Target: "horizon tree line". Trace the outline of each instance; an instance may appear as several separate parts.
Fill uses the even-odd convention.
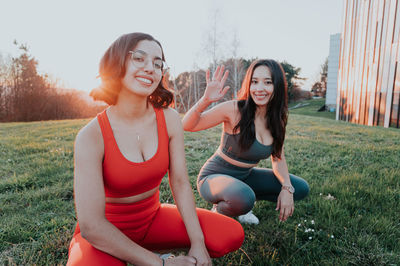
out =
[[[30,54],[27,45],[18,45],[21,53],[18,57],[3,57],[0,53],[0,122],[6,122],[52,120],[84,118],[93,117],[107,107],[106,104],[89,100],[86,92],[61,88],[49,78],[48,74],[40,75],[37,71],[38,61]],[[206,87],[205,70],[199,69],[181,73],[175,78],[169,78],[169,87],[175,96],[174,107],[179,113],[184,113],[200,99]],[[213,61],[210,66],[212,70],[215,64],[223,64],[230,72],[226,85],[232,87],[221,101],[235,99],[247,69],[254,59],[236,58],[229,58],[225,60]],[[301,91],[298,81],[304,79],[300,77],[301,69],[285,62],[280,62],[285,71],[288,84],[289,102],[301,98],[309,98],[310,95]],[[15,41],[15,45],[19,44]]]

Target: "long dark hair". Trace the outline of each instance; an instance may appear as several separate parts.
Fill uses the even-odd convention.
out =
[[[97,88],[93,89],[90,94],[95,100],[101,100],[110,105],[115,105],[117,101],[121,86],[122,79],[126,72],[125,64],[129,51],[134,49],[139,42],[143,40],[154,41],[160,46],[162,53],[162,59],[165,60],[163,50],[160,42],[153,38],[151,35],[143,33],[131,33],[120,36],[116,41],[115,40],[107,50],[100,61],[99,70],[99,76],[101,79],[101,85]],[[162,107],[165,108],[169,106],[173,99],[173,94],[169,91],[168,84],[168,76],[163,75],[161,82],[152,94],[148,96],[148,100],[154,107],[158,108]]]
[[[285,133],[288,115],[287,98],[287,84],[284,71],[280,64],[273,60],[267,59],[254,61],[249,67],[247,71],[240,90],[238,94],[238,108],[241,115],[241,119],[235,127],[233,131],[236,132],[240,128],[240,134],[239,143],[242,150],[248,150],[255,140],[255,126],[254,122],[255,118],[255,114],[257,106],[250,95],[250,86],[255,68],[262,65],[267,66],[271,72],[271,76],[274,88],[273,92],[267,104],[267,108],[265,120],[265,126],[270,131],[273,138],[273,147],[272,156],[280,159],[283,145],[285,137]]]

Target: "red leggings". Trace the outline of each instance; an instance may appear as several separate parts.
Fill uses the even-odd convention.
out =
[[[155,193],[154,195],[141,201],[130,204],[124,204],[106,203],[106,218],[126,235],[136,243],[145,248],[153,251],[170,249],[189,248],[190,242],[186,229],[179,212],[176,206],[171,204],[160,204],[159,199],[159,193]],[[237,221],[226,216],[203,209],[196,208],[197,213],[204,236],[206,246],[211,257],[220,257],[239,248],[244,240],[244,232],[242,227]],[[69,248],[69,257],[67,265],[126,265],[126,262],[120,260],[110,255],[95,248],[81,236],[78,224]]]

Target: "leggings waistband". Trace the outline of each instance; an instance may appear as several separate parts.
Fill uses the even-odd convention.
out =
[[[149,197],[139,201],[131,203],[105,203],[105,216],[107,220],[119,229],[123,231],[124,230],[136,231],[139,232],[144,230],[151,222],[153,218],[157,212],[160,206],[159,197],[159,189],[158,191]],[[77,226],[74,235],[80,232],[79,223]]]
[[[253,167],[245,167],[247,168],[237,166],[230,163],[225,160],[220,156],[218,154],[214,154],[203,166],[199,174],[198,181],[200,181],[201,180],[207,176],[214,174],[222,174],[229,175],[236,178],[241,179],[243,179],[247,177]]]
[[[254,167],[242,167],[235,165],[232,164],[224,159],[219,155],[218,154],[214,154],[210,159],[212,159],[225,166],[229,167],[229,168],[241,171],[247,171]]]
[[[153,195],[137,202],[129,203],[106,203],[105,208],[105,215],[107,219],[112,223],[117,223],[130,222],[132,225],[132,222],[137,221],[138,224],[142,224],[155,213],[158,209],[160,205],[159,198],[159,189]]]

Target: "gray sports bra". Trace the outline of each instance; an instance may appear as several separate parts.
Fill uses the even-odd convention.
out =
[[[273,149],[272,145],[265,145],[261,143],[256,139],[249,149],[245,151],[241,151],[239,143],[240,135],[238,134],[231,134],[223,132],[221,139],[221,144],[220,144],[222,152],[229,157],[235,160],[245,163],[254,164],[258,163],[262,159],[267,159],[271,154]]]

